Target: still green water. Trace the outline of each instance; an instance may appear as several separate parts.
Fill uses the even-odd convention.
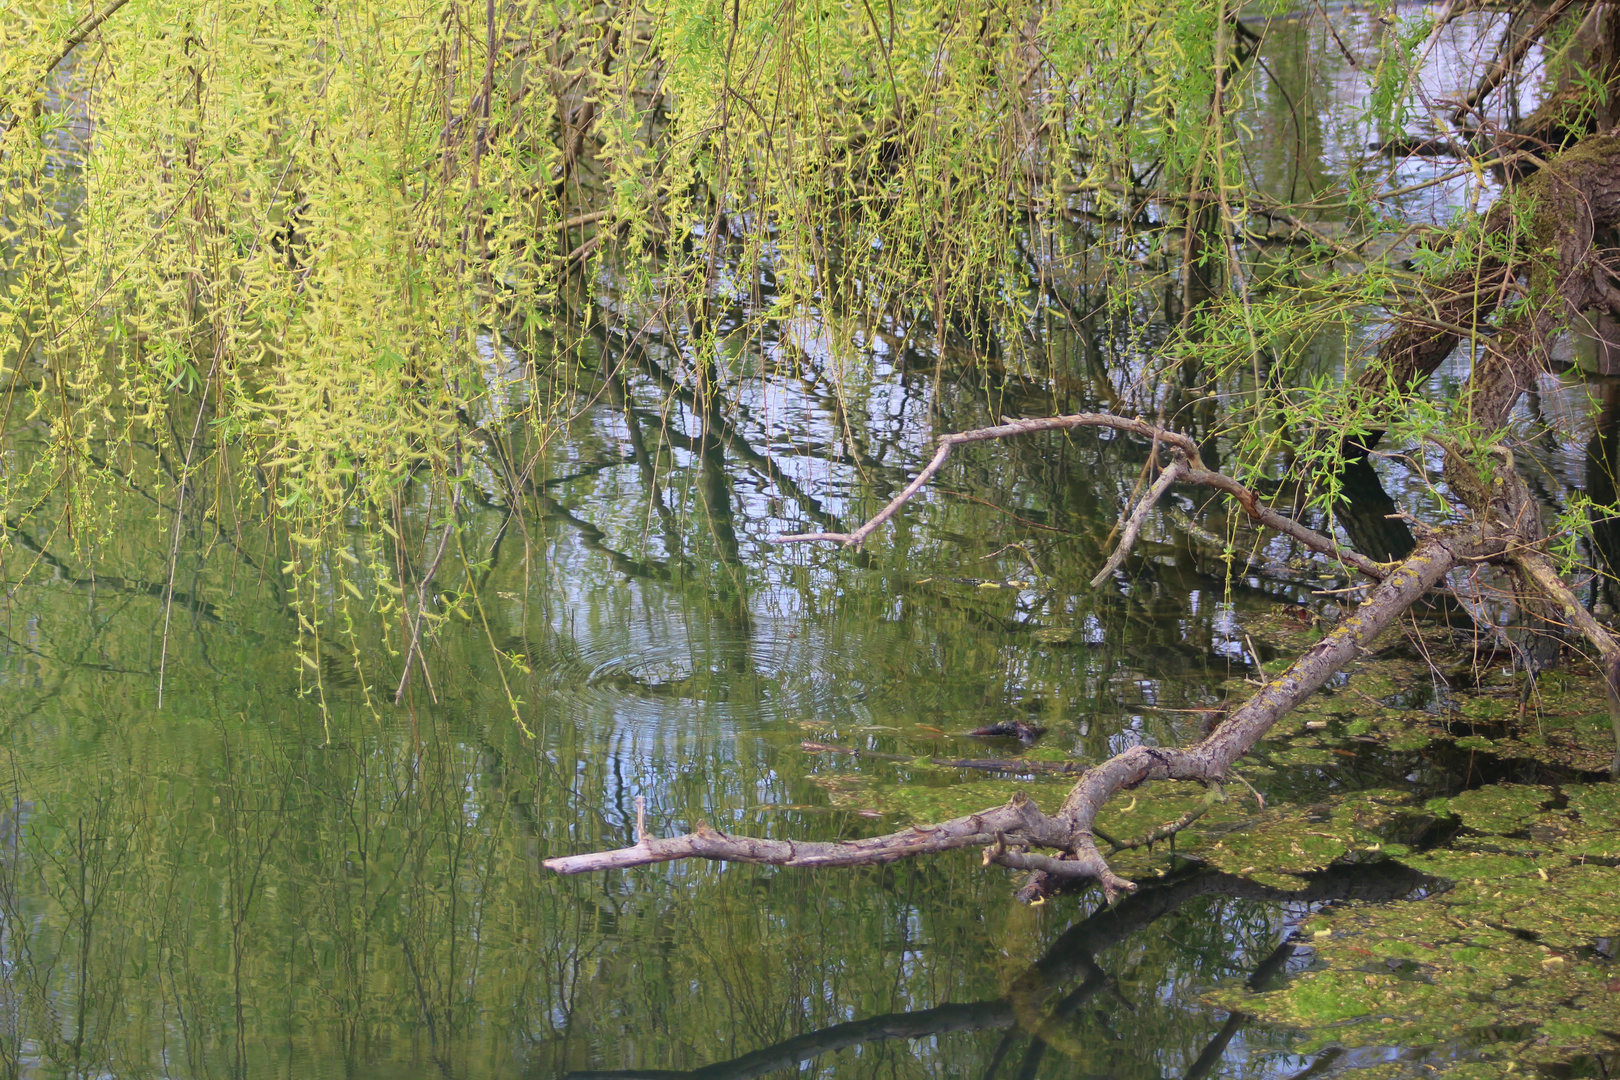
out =
[[[864,553],[771,546],[773,534],[854,523],[917,470],[935,433],[1026,415],[1109,405],[1099,373],[1126,384],[1158,329],[1099,321],[1043,342],[1055,378],[968,374],[880,329],[840,362],[812,328],[746,349],[711,404],[671,394],[673,357],[637,325],[580,349],[579,417],[541,454],[528,502],[508,508],[474,468],[461,537],[471,571],[447,565],[434,587],[477,592],[477,617],[435,633],[406,705],[393,707],[401,629],[361,626],[301,662],[300,603],[341,624],[347,601],[333,564],[297,580],[285,568],[295,552],[261,528],[250,474],[196,478],[179,544],[171,546],[175,463],[161,455],[123,464],[133,494],[88,533],[60,506],[11,531],[0,623],[0,1075],[14,1077],[467,1077],[830,1075],[842,1077],[1287,1077],[1355,1069],[1413,1075],[1495,1054],[1513,1030],[1336,1040],[1227,1008],[1235,991],[1274,989],[1321,963],[1302,928],[1327,904],[1431,896],[1438,884],[1391,858],[1280,882],[1158,858],[1165,877],[1113,911],[1087,892],[1024,909],[1010,901],[1018,880],[968,854],[827,874],[684,863],[566,880],[541,869],[545,857],[630,843],[638,796],[660,834],[707,823],[767,836],[854,837],[1005,798],[1016,782],[1048,796],[1062,785],[926,765],[913,759],[1022,756],[1095,761],[1136,741],[1186,742],[1258,661],[1289,654],[1263,626],[1328,582],[1231,577],[1176,526],[1184,514],[1223,534],[1220,508],[1181,494],[1152,523],[1126,573],[1098,592],[1086,587],[1149,448],[1089,433],[970,448]],[[1294,91],[1254,103],[1254,167],[1283,197],[1318,189],[1367,135],[1331,127],[1333,49],[1280,22],[1267,54]],[[1443,794],[1479,780],[1472,756],[1413,750],[1334,759],[1327,750],[1253,776],[1275,805],[1374,787]],[[1586,429],[1547,442],[1543,475],[1573,487],[1584,483]],[[966,737],[971,729],[1016,718],[1048,729],[1036,746]],[[32,417],[8,431],[8,469],[23,470],[48,430]],[[432,510],[418,491],[405,530],[418,563]],[[1422,681],[1384,688],[1403,706],[1443,697]],[[1562,1075],[1600,1075],[1608,1060],[1587,1055],[1561,1065]],[[1292,147],[1265,138],[1302,112],[1309,121]],[[1330,370],[1354,342],[1325,341],[1321,361]],[[869,756],[804,750],[807,739]],[[356,554],[375,532],[354,521]]]
[[[10,1076],[553,1076],[574,1070],[697,1069],[805,1039],[735,1076],[798,1064],[848,1075],[936,1075],[988,1069],[1018,1017],[1007,991],[1044,965],[1078,989],[1071,1029],[1087,1052],[1053,1057],[1042,1073],[1152,1075],[1197,1061],[1228,1022],[1198,991],[1253,973],[1305,908],[1245,898],[1240,882],[1205,883],[1118,925],[1086,895],[1025,910],[1009,902],[1015,882],[965,854],[876,870],[820,874],[689,864],[568,880],[541,870],[545,856],[628,842],[636,795],[660,832],[706,820],[730,829],[820,837],[859,835],[907,820],[893,793],[986,780],[800,750],[805,738],[906,754],[1023,754],[1016,741],[987,748],[964,731],[1020,717],[1051,727],[1039,748],[1096,758],[1132,739],[1183,739],[1194,721],[1169,709],[1210,701],[1236,652],[1234,600],[1184,552],[1096,598],[1083,592],[1112,490],[1140,468],[1101,443],[990,448],[968,459],[949,484],[971,498],[937,496],[867,557],[763,545],[784,524],[747,471],[705,476],[702,456],[669,451],[657,474],[671,520],[650,520],[642,470],[620,454],[638,414],[602,408],[585,415],[556,453],[542,511],[521,529],[496,505],[472,512],[467,543],[496,551],[481,586],[491,636],[530,670],[503,665],[533,739],[515,724],[484,628],[454,625],[429,646],[432,693],[419,686],[408,707],[365,706],[361,678],[387,699],[398,669],[358,673],[341,644],[324,651],[320,696],[299,664],[282,558],[245,524],[197,520],[182,547],[160,709],[157,703],[167,536],[139,504],[90,554],[75,559],[66,535],[15,534],[4,623],[0,1044]],[[1223,1052],[1246,1071],[1289,1072],[1301,1065],[1278,1034],[1246,1030]],[[809,486],[835,492],[848,467],[788,451]],[[916,415],[900,430],[916,446]]]
[[[3,622],[4,807],[0,820],[0,1068],[22,1077],[550,1077],[582,1072],[739,1077],[808,1070],[833,1076],[1289,1076],[1311,1067],[1467,1061],[1486,1037],[1326,1051],[1286,1025],[1254,1022],[1207,999],[1220,989],[1272,988],[1316,961],[1290,938],[1325,901],[1421,896],[1434,882],[1390,860],[1274,883],[1157,859],[1165,881],[1110,912],[1089,892],[1026,909],[1010,901],[1018,880],[964,853],[883,868],[821,873],[685,863],[565,880],[541,869],[544,857],[629,843],[638,795],[659,833],[708,823],[767,836],[852,837],[1006,798],[1016,782],[1047,798],[1063,784],[923,765],[918,756],[1098,759],[1135,741],[1185,742],[1248,670],[1247,643],[1270,662],[1278,606],[1312,598],[1308,587],[1226,575],[1159,516],[1126,574],[1098,592],[1086,588],[1118,504],[1139,475],[1148,447],[1089,434],[973,448],[867,553],[775,547],[767,538],[815,521],[844,519],[856,492],[894,490],[937,431],[983,422],[985,388],[942,390],[945,416],[931,414],[926,385],[876,357],[868,397],[875,416],[852,438],[829,407],[779,377],[747,381],[724,426],[661,402],[648,366],[614,379],[620,403],[591,406],[547,452],[522,520],[491,499],[470,498],[463,544],[478,553],[471,580],[446,566],[436,588],[478,588],[483,618],[449,623],[427,645],[431,686],[418,677],[406,707],[389,705],[400,664],[371,629],[322,645],[319,677],[299,662],[298,582],[244,507],[199,480],[179,554],[165,657],[163,604],[172,504],[129,499],[110,528],[75,555],[65,524],[51,536],[14,528]],[[1397,755],[1256,771],[1256,783],[1279,801],[1392,784],[1447,791],[1463,780],[1440,761]],[[967,738],[969,729],[1016,718],[1049,729],[1035,746]],[[317,573],[314,600],[335,624],[345,592]],[[893,759],[803,750],[804,740],[897,756]],[[19,454],[44,430],[14,432]],[[1200,511],[1179,495],[1167,514]]]

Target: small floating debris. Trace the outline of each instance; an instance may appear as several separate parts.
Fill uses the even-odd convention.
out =
[[[1032,632],[1033,638],[1040,643],[1050,645],[1066,645],[1075,643],[1078,632],[1074,627],[1039,627]]]
[[[1033,742],[1045,733],[1046,728],[1031,724],[1023,720],[1005,720],[969,731],[968,735],[974,737],[1014,737],[1026,743]]]

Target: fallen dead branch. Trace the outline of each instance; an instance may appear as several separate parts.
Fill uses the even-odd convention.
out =
[[[970,846],[982,847],[984,862],[1034,872],[1019,897],[1032,900],[1053,880],[1100,883],[1111,902],[1136,887],[1113,871],[1097,846],[1096,814],[1112,795],[1154,780],[1193,781],[1218,792],[1236,762],[1286,714],[1352,661],[1458,564],[1489,561],[1510,565],[1521,582],[1518,599],[1535,618],[1554,617],[1583,634],[1599,654],[1609,688],[1617,741],[1615,769],[1620,774],[1620,643],[1583,609],[1546,557],[1538,511],[1503,448],[1471,457],[1448,444],[1446,476],[1452,490],[1472,513],[1469,521],[1438,530],[1423,529],[1411,554],[1396,564],[1379,564],[1279,512],[1239,481],[1203,466],[1195,440],[1135,418],[1083,413],[1004,424],[942,436],[925,468],[864,525],[850,533],[819,532],[777,537],[775,543],[830,541],[857,548],[930,482],[957,446],[1039,432],[1098,427],[1153,441],[1168,458],[1144,498],[1126,514],[1118,547],[1097,579],[1099,586],[1123,562],[1154,504],[1176,483],[1210,487],[1231,496],[1252,520],[1375,582],[1330,632],[1233,710],[1201,742],[1182,748],[1136,746],[1084,771],[1057,811],[1048,815],[1024,798],[939,824],[854,841],[816,842],[731,836],[702,824],[690,835],[654,839],[641,834],[631,848],[550,859],[544,865],[562,874],[634,866],[690,857],[791,866],[862,866]],[[1620,133],[1588,137],[1518,187],[1518,199],[1500,199],[1483,221],[1481,250],[1447,278],[1426,283],[1421,304],[1402,314],[1359,381],[1363,390],[1395,400],[1428,377],[1463,340],[1473,339],[1479,353],[1454,413],[1462,430],[1497,431],[1545,361],[1546,346],[1568,310],[1620,306],[1590,253],[1598,231],[1620,224]],[[1110,841],[1115,849],[1167,839],[1197,817],[1191,812],[1133,841]],[[1514,215],[1529,208],[1531,244],[1501,242],[1520,236]],[[1537,301],[1520,310],[1526,279]]]
[[[887,520],[937,472],[955,446],[1042,431],[1094,426],[1150,438],[1173,451],[1166,475],[1230,493],[1251,517],[1265,525],[1276,521],[1297,541],[1377,579],[1365,600],[1288,668],[1229,714],[1204,740],[1185,748],[1136,746],[1084,771],[1058,811],[1047,815],[1020,794],[1007,804],[941,823],[854,841],[816,842],[734,836],[702,824],[688,835],[654,839],[643,836],[630,848],[549,859],[544,865],[561,874],[630,867],[692,857],[796,867],[869,865],[970,846],[984,847],[984,863],[1032,871],[1043,877],[1020,893],[1028,899],[1047,879],[1100,882],[1111,902],[1137,886],[1113,872],[1096,845],[1095,817],[1113,794],[1156,779],[1200,782],[1217,791],[1235,762],[1284,716],[1359,654],[1460,561],[1500,556],[1507,541],[1481,524],[1428,533],[1407,559],[1392,567],[1376,564],[1263,505],[1257,494],[1235,480],[1203,468],[1191,438],[1133,419],[1090,413],[1012,423],[945,436],[927,468],[870,521],[850,534],[819,533],[779,538],[779,542],[829,540],[856,546]],[[1164,840],[1195,819],[1197,815],[1153,829],[1151,836],[1112,845],[1117,848]],[[1142,502],[1149,507],[1170,488],[1161,475]],[[1128,520],[1140,520],[1147,512],[1138,505]]]
[[[629,848],[545,860],[544,866],[562,874],[638,866],[691,857],[797,867],[865,866],[970,846],[985,847],[985,862],[1038,872],[1067,881],[1099,881],[1111,901],[1136,886],[1113,872],[1096,846],[1093,822],[1102,805],[1115,793],[1155,779],[1222,782],[1232,764],[1257,742],[1281,717],[1315,691],[1376,638],[1461,559],[1499,553],[1501,544],[1488,541],[1475,529],[1430,536],[1325,637],[1230,715],[1206,739],[1188,748],[1134,747],[1085,771],[1058,811],[1048,816],[1020,794],[1005,805],[928,827],[915,827],[873,838],[835,842],[807,842],[734,836],[704,825],[684,836],[643,840]],[[1055,856],[1038,853],[1036,848],[1057,851]]]

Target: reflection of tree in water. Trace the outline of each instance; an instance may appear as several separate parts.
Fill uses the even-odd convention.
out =
[[[710,873],[606,889],[537,873],[539,859],[576,836],[620,835],[609,804],[579,800],[575,789],[604,790],[614,764],[585,746],[535,747],[498,725],[492,732],[424,714],[412,729],[377,732],[369,717],[334,726],[331,746],[316,742],[289,713],[259,727],[177,724],[160,736],[161,760],[142,738],[111,738],[95,770],[51,740],[17,739],[4,795],[17,812],[0,820],[0,936],[11,964],[0,975],[0,995],[14,1020],[0,1031],[0,1050],[19,1061],[17,1037],[55,1033],[29,1052],[73,1073],[166,1066],[170,1075],[244,1076],[266,1070],[331,1071],[317,1061],[415,1061],[430,1074],[481,1077],[512,1067],[539,1077],[616,1059],[621,1045],[679,1064],[684,1047],[771,1045],[699,1075],[756,1075],[845,1045],[958,1032],[971,1043],[944,1045],[954,1056],[1005,1079],[1019,1062],[1060,1059],[1081,1041],[1121,1057],[1105,1070],[1133,1067],[1144,1052],[1197,1057],[1217,1027],[1201,1006],[1165,1001],[1118,985],[1204,984],[1227,972],[1227,957],[1266,955],[1278,934],[1273,902],[1398,895],[1412,883],[1390,867],[1326,875],[1296,895],[1213,874],[1184,875],[1072,926],[995,997],[997,959],[1006,943],[980,905],[1000,903],[999,887],[971,862],[807,882],[784,874]],[[969,1001],[839,1023],[852,1010],[955,994]],[[670,799],[733,798],[718,776],[683,775]],[[1181,910],[1172,933],[1142,932]]]
[[[1389,901],[1410,895],[1432,880],[1397,864],[1385,862],[1363,867],[1342,867],[1316,874],[1301,890],[1282,890],[1223,873],[1195,871],[1138,892],[1112,908],[1104,908],[1069,928],[999,998],[882,1015],[832,1026],[771,1045],[733,1059],[682,1072],[662,1070],[600,1070],[569,1073],[569,1080],[747,1080],[780,1070],[799,1068],[825,1054],[869,1043],[999,1029],[1006,1029],[980,1077],[985,1080],[1001,1075],[1029,1078],[1048,1054],[1074,1058],[1090,1076],[1152,1063],[1162,1048],[1156,1044],[1121,1045],[1119,1034],[1110,1030],[1114,1010],[1136,1011],[1098,955],[1120,945],[1193,900],[1212,898],[1298,904],[1318,904],[1344,900]],[[1207,1077],[1247,1018],[1233,1012],[1182,1074],[1189,1080]],[[1245,982],[1252,989],[1265,989],[1295,953],[1295,946],[1284,940],[1252,967]]]
[[[731,384],[690,392],[663,365],[678,353],[650,334],[635,346],[604,336],[602,386],[627,433],[602,440],[595,411],[531,474],[498,436],[477,448],[514,487],[508,499],[468,492],[467,529],[481,595],[522,597],[523,620],[492,628],[501,649],[527,654],[537,675],[518,692],[537,710],[556,710],[562,660],[592,640],[565,618],[573,604],[596,631],[632,609],[580,594],[623,584],[722,641],[721,663],[656,683],[626,675],[617,689],[669,703],[655,750],[566,714],[540,745],[521,744],[486,696],[494,685],[486,639],[446,632],[431,643],[435,676],[461,711],[419,710],[406,729],[336,718],[331,745],[289,686],[294,615],[277,583],[277,552],[200,516],[191,518],[176,606],[194,612],[174,648],[171,713],[154,720],[121,672],[142,671],[165,559],[134,544],[100,551],[93,578],[18,535],[44,571],[19,594],[46,613],[41,655],[55,694],[49,724],[16,741],[12,788],[34,804],[2,881],[11,1034],[54,1032],[40,1052],[55,1067],[91,1073],[98,1065],[236,1076],[274,1063],[416,1061],[431,1073],[483,1076],[521,1045],[536,1076],[613,1061],[620,1045],[665,1065],[708,1054],[729,1021],[731,1048],[781,1061],[840,1045],[959,1031],[953,1051],[1002,1079],[1064,1057],[1080,1038],[1116,1051],[1099,1069],[1144,1068],[1142,1054],[1215,1061],[1241,1021],[1213,1022],[1195,1006],[1128,998],[1126,965],[1145,986],[1199,984],[1183,972],[1232,951],[1233,923],[1183,910],[1173,942],[1136,931],[1201,895],[1276,900],[1219,878],[1181,879],[1080,924],[999,998],[983,892],[1003,902],[1001,885],[967,864],[816,882],[740,874],[650,877],[608,887],[536,876],[540,857],[626,837],[630,797],[651,789],[663,804],[739,814],[765,800],[804,805],[821,793],[793,751],[775,752],[766,737],[716,736],[702,704],[748,699],[736,690],[770,614],[765,579],[818,606],[816,629],[890,679],[893,712],[933,718],[933,708],[1004,708],[1008,695],[1061,691],[1100,749],[1123,696],[1142,698],[1142,679],[1225,672],[1205,620],[1186,617],[1190,590],[1274,598],[1285,585],[1226,582],[1169,528],[1126,569],[1129,585],[1080,600],[1062,585],[1094,572],[1113,520],[1116,482],[1139,473],[1148,449],[1081,437],[969,453],[925,526],[838,561],[883,575],[877,587],[779,573],[756,544],[791,518],[842,527],[802,475],[805,461],[847,480],[847,504],[892,494],[907,480],[919,429],[963,424],[1038,395],[1013,372],[954,380],[931,396],[932,361],[900,373],[905,399],[894,416],[844,422],[849,437],[814,442],[801,427],[772,431]],[[581,557],[579,578],[530,588],[510,507],[518,502]],[[859,416],[863,403],[824,371],[806,370],[830,416]],[[336,709],[355,689],[336,678],[364,637],[322,652]],[[1048,649],[1031,633],[1084,613],[1097,627]],[[1275,942],[1274,917],[1263,914],[1239,951],[1258,958]],[[805,814],[802,824],[830,838],[852,832],[848,816]],[[902,960],[890,955],[896,913],[919,924]],[[663,552],[638,547],[637,519],[665,528]],[[82,600],[90,589],[115,620],[86,625]],[[1054,588],[981,588],[1039,574]],[[5,700],[12,719],[35,716],[15,692]],[[898,1012],[959,993],[970,1003]],[[397,663],[379,648],[365,659],[374,671]]]
[[[1592,539],[1604,571],[1594,586],[1594,601],[1602,596],[1613,609],[1620,601],[1620,518],[1615,508],[1620,500],[1620,486],[1616,483],[1620,472],[1620,380],[1606,379],[1599,384],[1601,406],[1593,434],[1586,447],[1585,491],[1595,505],[1591,517]]]
[[[1400,560],[1409,555],[1416,545],[1408,524],[1397,516],[1399,509],[1386,491],[1370,460],[1363,455],[1345,460],[1339,475],[1342,499],[1335,513],[1336,520],[1345,530],[1356,550],[1377,561],[1384,562]]]

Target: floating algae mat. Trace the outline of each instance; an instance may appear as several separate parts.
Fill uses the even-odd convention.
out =
[[[1620,937],[1620,794],[1612,784],[1552,787],[1499,784],[1428,802],[1425,809],[1455,819],[1462,830],[1446,848],[1398,854],[1402,863],[1437,879],[1433,889],[1405,901],[1380,904],[1349,903],[1322,908],[1305,921],[1302,938],[1314,955],[1314,968],[1269,993],[1223,987],[1211,1000],[1265,1022],[1304,1030],[1307,1050],[1330,1046],[1415,1046],[1451,1041],[1486,1059],[1468,1065],[1466,1075],[1503,1075],[1528,1063],[1549,1065],[1593,1054],[1613,1054],[1620,1039],[1620,975],[1611,959]]]
[[[1361,1075],[1600,1075],[1620,1046],[1620,789],[1597,777],[1609,729],[1599,693],[1577,674],[1544,675],[1528,708],[1510,674],[1487,675],[1476,690],[1439,701],[1420,692],[1432,679],[1428,664],[1387,648],[1281,721],[1218,793],[1193,784],[1155,782],[1117,796],[1099,814],[1096,831],[1104,851],[1192,813],[1198,817],[1173,839],[1113,852],[1110,862],[1146,888],[1192,875],[1250,883],[1273,898],[1299,897],[1300,917],[1281,934],[1287,969],[1260,977],[1211,979],[1199,992],[1204,1007],[1242,1028],[1256,1044],[1277,1039],[1297,1058]],[[1060,803],[1075,777],[1037,773],[1043,765],[1067,756],[1052,744],[1002,749],[1012,755],[1001,772],[962,769],[919,750],[926,742],[895,735],[882,744],[891,751],[853,776],[851,757],[823,757],[823,778],[837,804],[900,823],[937,821],[1026,796],[1049,812]],[[1314,899],[1329,876],[1402,867],[1415,883],[1401,899]],[[1279,620],[1269,628],[1295,650],[1307,633]],[[1220,686],[1228,700],[1239,700],[1253,688],[1235,676]]]

